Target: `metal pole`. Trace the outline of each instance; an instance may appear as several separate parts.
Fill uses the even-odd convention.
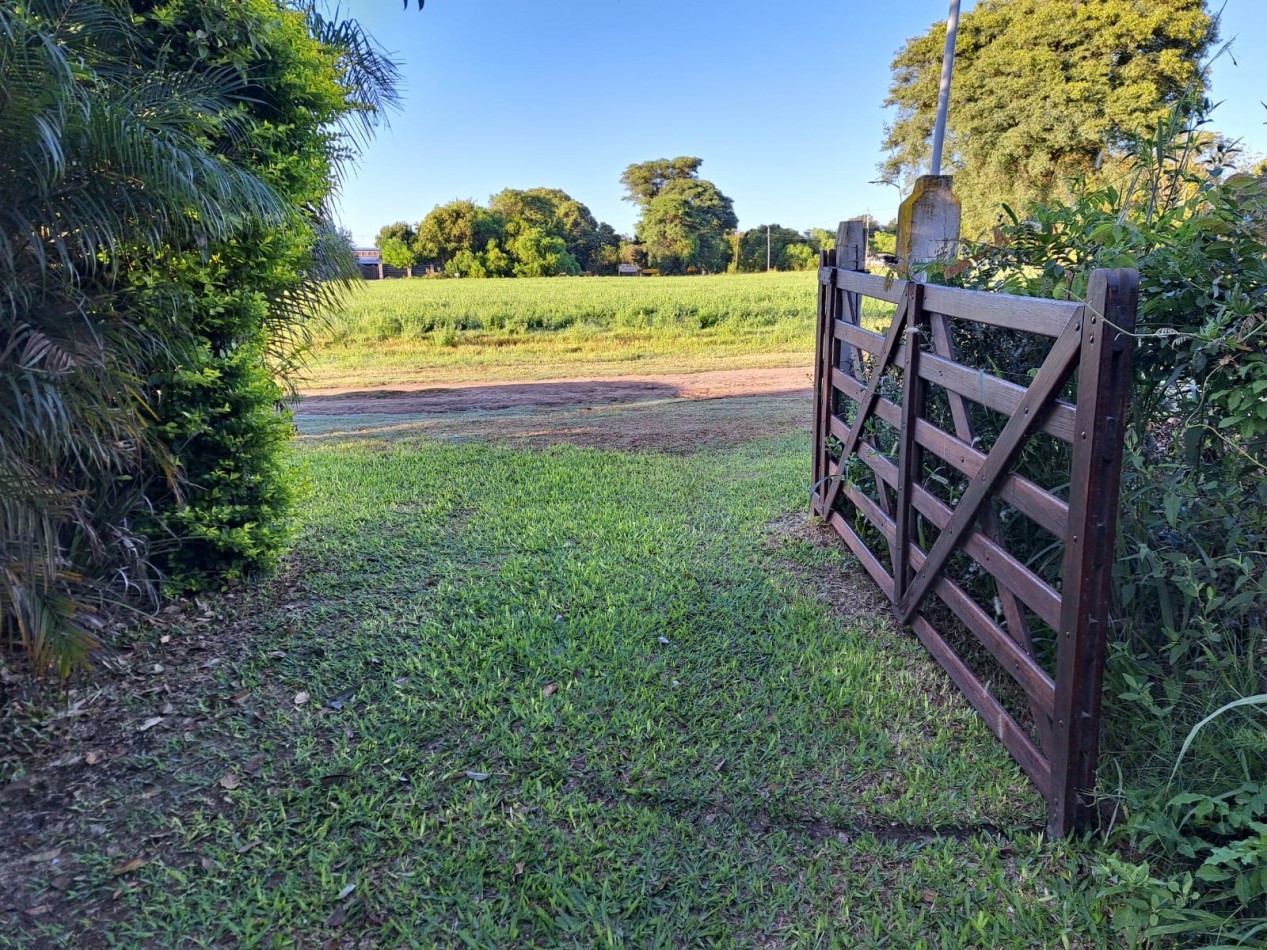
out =
[[[951,0],[947,24],[946,40],[939,88],[938,107],[933,143],[931,166],[931,174],[936,176],[941,174],[942,157],[955,53],[959,16],[960,0]]]

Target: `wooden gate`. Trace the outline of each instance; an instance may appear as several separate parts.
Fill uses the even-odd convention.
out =
[[[1094,787],[1104,649],[1138,281],[1132,270],[1097,270],[1091,277],[1086,304],[1006,296],[881,278],[861,271],[858,250],[841,247],[841,267],[833,250],[821,259],[816,379],[813,510],[833,526],[893,603],[898,620],[908,623],[1046,797],[1049,834],[1060,836],[1084,825],[1090,813],[1086,793]],[[1027,381],[957,363],[955,342],[1000,328],[1044,356]],[[897,307],[883,336],[863,326],[863,301],[869,298]],[[1053,554],[1027,565],[1009,552],[1009,538],[1041,538]],[[1026,475],[1061,465],[1064,476],[1044,486]]]

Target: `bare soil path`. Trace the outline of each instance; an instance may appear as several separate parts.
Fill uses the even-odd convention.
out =
[[[557,379],[537,382],[509,381],[460,382],[437,386],[421,384],[353,389],[322,389],[305,391],[298,410],[301,415],[334,415],[442,413],[469,411],[488,411],[518,408],[547,408],[584,405],[595,406],[669,399],[701,400],[733,397],[807,394],[813,389],[809,366],[790,368],[727,370],[658,375],[636,375],[602,379],[588,378]]]
[[[706,446],[722,446],[808,428],[811,414],[812,381],[808,367],[534,381],[495,381],[369,389],[309,391],[297,406],[296,419],[301,439],[477,438],[487,442],[537,447],[562,443],[615,450],[687,453]]]

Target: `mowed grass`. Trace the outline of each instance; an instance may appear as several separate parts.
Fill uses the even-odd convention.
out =
[[[237,611],[242,654],[220,666],[197,726],[153,729],[155,748],[74,804],[79,830],[59,844],[66,909],[8,934],[18,945],[509,947],[1033,947],[1103,945],[1067,845],[1041,840],[1042,801],[922,648],[877,611],[843,616],[815,596],[814,574],[860,573],[838,548],[786,527],[804,509],[809,445],[801,433],[696,455],[626,454],[567,446],[542,449],[489,448],[474,441],[324,441],[300,451],[314,486],[300,543],[280,579]],[[163,697],[136,699],[139,723]],[[137,853],[149,862],[119,873],[118,864]]]
[[[306,388],[345,387],[479,379],[546,378],[668,373],[712,369],[805,365],[813,351],[817,273],[797,273],[665,278],[562,278],[483,280],[394,279],[359,283],[342,312],[332,315],[309,362]]]

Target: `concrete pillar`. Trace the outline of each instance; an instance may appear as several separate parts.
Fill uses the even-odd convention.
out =
[[[961,206],[952,189],[953,175],[927,175],[917,178],[913,192],[900,205],[898,220],[897,255],[910,268],[913,276],[919,277],[921,264],[932,260],[953,257],[957,252],[960,235]]]

